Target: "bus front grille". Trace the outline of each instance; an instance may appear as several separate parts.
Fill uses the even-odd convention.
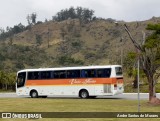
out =
[[[111,93],[111,85],[104,85],[104,93]]]

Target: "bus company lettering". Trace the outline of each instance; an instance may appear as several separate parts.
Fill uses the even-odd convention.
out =
[[[73,79],[69,82],[72,84],[95,84],[96,82],[97,81],[92,79],[88,79],[82,80]]]

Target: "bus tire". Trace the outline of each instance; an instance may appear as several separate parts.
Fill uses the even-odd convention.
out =
[[[30,93],[31,98],[38,98],[38,92],[36,90],[32,90]]]
[[[93,99],[97,97],[98,96],[89,96],[89,98]]]
[[[40,96],[43,98],[47,98],[47,96]]]
[[[87,90],[84,89],[79,92],[79,97],[83,98],[84,99],[89,97],[89,94]]]

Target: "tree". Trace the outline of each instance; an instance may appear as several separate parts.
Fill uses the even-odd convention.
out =
[[[70,7],[68,11],[69,17],[73,19],[76,18],[76,13],[74,7]]]
[[[32,13],[31,15],[31,19],[33,24],[37,24],[36,23],[37,14],[36,13]]]
[[[76,8],[77,16],[79,19],[82,19],[83,12],[83,8],[82,7],[78,7]]]
[[[0,74],[0,78],[1,82],[0,82],[2,85],[1,89],[2,88],[3,89],[4,87],[7,91],[8,88],[8,86],[9,80],[8,82],[8,77],[5,72],[1,71]]]
[[[42,43],[42,36],[37,34],[36,35],[36,40],[37,46],[41,45]]]
[[[15,73],[10,73],[8,74],[9,78],[9,82],[10,88],[11,90],[15,90],[15,87],[16,75]]]
[[[26,18],[29,26],[30,24],[31,26],[31,21],[29,13]]]
[[[91,10],[85,8],[83,11],[83,20],[86,24],[87,23],[91,21],[94,14],[94,12],[95,11]]]
[[[82,21],[83,17],[82,19],[83,12],[83,8],[81,7],[77,7],[76,10],[78,19],[79,19],[81,25],[82,23]]]
[[[68,9],[62,10],[56,14],[57,15],[52,17],[53,21],[61,21],[66,20],[70,18],[71,19],[75,19],[75,18],[79,19],[81,23],[84,22],[82,23],[87,23],[91,21],[93,19],[94,11],[92,10],[87,9],[89,8],[76,7],[78,8],[71,7]]]
[[[2,29],[0,29],[0,39],[4,39],[13,37],[15,33],[16,34],[19,33],[25,30],[26,29],[25,26],[20,23],[18,25],[14,25],[13,29],[12,27],[8,27],[7,25],[6,30],[6,31]]]
[[[5,30],[2,28],[0,28],[0,39],[4,39],[5,35]]]
[[[126,70],[128,77],[131,77],[129,78],[133,77],[134,78],[133,83],[133,88],[137,88],[138,84],[137,86],[137,76],[136,69],[135,65],[136,53],[132,52],[129,52],[126,57],[124,61],[125,64],[124,65],[125,70]]]
[[[136,62],[137,54],[134,52],[129,52],[125,58],[124,61],[125,65],[124,63],[124,69],[126,70],[128,77],[132,78],[130,77],[134,78],[133,83],[133,88],[137,88],[138,87],[137,72],[136,66],[137,66]],[[140,77],[140,78],[144,78],[145,77],[145,73],[144,75],[142,68],[139,73]]]
[[[149,86],[149,100],[151,103],[151,100],[156,98],[155,87],[156,84],[158,79],[160,76],[160,71],[159,73],[160,67],[160,24],[154,24],[156,25],[149,24],[147,28],[145,29],[150,30],[154,31],[153,32],[151,35],[146,38],[145,35],[144,31],[143,34],[143,38],[141,43],[138,43],[133,37],[126,24],[125,25],[125,29],[129,36],[136,49],[138,50],[138,54],[141,66],[147,78]]]
[[[16,34],[21,32],[25,30],[25,26],[20,23],[17,25],[16,25],[12,28],[11,28],[10,32],[11,30],[13,34]]]
[[[14,73],[9,73],[2,71],[0,71],[0,89],[3,89],[8,90],[9,88],[13,90],[15,89],[15,84],[16,74]]]
[[[29,14],[28,13],[27,18],[28,25],[35,24],[36,24],[36,22],[37,14],[35,13],[31,13],[33,14]]]
[[[1,70],[0,73],[0,88],[3,89],[3,84],[4,86],[3,82],[4,84],[4,74]]]

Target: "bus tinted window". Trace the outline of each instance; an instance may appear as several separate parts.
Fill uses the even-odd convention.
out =
[[[50,79],[51,77],[51,71],[42,71],[41,74],[41,79]]]
[[[20,72],[22,73],[18,73],[17,82],[17,87],[23,87],[25,83],[26,76],[26,72]]]
[[[87,77],[91,78],[96,77],[96,70],[92,69],[88,69],[86,70],[82,70],[81,73],[81,77]]]
[[[110,77],[111,73],[111,68],[107,68],[109,69],[97,69],[97,77]]]
[[[115,67],[116,75],[122,75],[122,68],[120,67]]]
[[[53,76],[54,74],[54,78],[66,78],[66,71],[54,71],[53,74],[54,72]]]
[[[67,73],[67,78],[79,78],[80,76],[80,70],[68,70]]]
[[[28,72],[28,79],[39,79],[40,77],[40,72]]]

